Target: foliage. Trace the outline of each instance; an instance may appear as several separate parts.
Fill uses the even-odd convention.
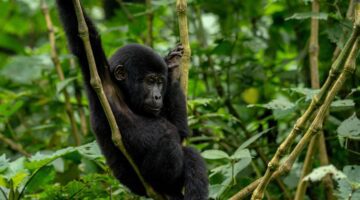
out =
[[[248,1],[241,0],[221,1],[221,7],[218,0],[190,0],[188,4],[188,21],[192,56],[189,82],[188,121],[193,135],[186,143],[198,149],[206,160],[209,171],[211,199],[227,199],[262,175],[280,143],[286,136],[318,90],[310,89],[308,43],[310,32],[310,18],[315,17],[320,20],[319,43],[319,77],[322,84],[328,74],[336,47],[343,47],[352,26],[351,21],[345,17],[350,1],[320,1],[320,14],[311,13],[311,1],[272,0]],[[47,0],[54,29],[56,44],[65,78],[60,82],[51,58],[47,27],[40,5],[40,1],[18,0],[14,1],[0,0],[0,105],[0,198],[16,199],[20,196],[25,199],[141,199],[132,195],[111,176],[90,132],[88,104],[82,85],[82,78],[73,56],[69,54],[64,33],[58,19],[54,1]],[[340,178],[335,178],[336,193],[340,199],[348,199],[350,193],[353,199],[359,194],[360,145],[359,141],[360,95],[359,83],[360,69],[355,74],[341,91],[332,105],[323,127],[329,159],[333,167],[321,167],[317,152],[313,161],[314,172],[308,176],[309,180],[320,179],[327,173],[342,174]],[[98,27],[106,53],[109,57],[120,46],[130,43],[146,43],[148,29],[146,5],[140,0],[124,0],[122,8],[116,0],[93,1],[83,0],[82,4]],[[180,40],[174,1],[154,0],[152,4],[154,49],[163,56]],[[293,198],[305,157],[303,152],[288,175],[278,179],[284,184],[285,190],[275,181],[269,185],[267,198],[284,200],[286,191]],[[75,147],[71,124],[66,111],[64,91],[69,93],[72,109],[83,146]],[[307,199],[325,199],[325,190],[322,184],[309,183]],[[29,158],[23,155],[34,155]]]
[[[333,165],[328,165],[330,166],[325,166],[319,167],[315,169],[308,175],[304,178],[304,180],[309,181],[316,182],[314,181],[319,181],[323,178],[328,174],[332,175],[333,179],[335,180],[337,184],[337,188],[336,195],[337,195],[339,199],[348,199],[351,197],[352,199],[356,199],[360,198],[360,178],[358,174],[360,173],[360,167],[358,166],[345,166],[342,172],[336,169]]]

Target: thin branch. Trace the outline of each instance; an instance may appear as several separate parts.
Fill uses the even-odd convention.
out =
[[[82,101],[82,94],[78,80],[75,80],[73,86],[75,92],[75,96],[78,108],[78,112],[80,119],[81,131],[84,136],[86,136],[89,132],[88,124],[84,109],[84,107]],[[71,57],[70,62],[70,68],[74,70],[75,70],[76,63],[75,65],[75,59]]]
[[[82,94],[80,88],[79,90],[79,85],[77,81],[75,81],[74,85],[76,101],[78,105],[78,111],[80,119],[81,129],[82,132],[84,136],[88,135],[89,131],[87,119],[85,113],[84,108],[82,104]]]
[[[301,151],[309,141],[317,132],[319,127],[314,127],[320,125],[319,121],[325,116],[326,112],[332,101],[332,100],[337,92],[341,87],[346,79],[349,75],[349,73],[353,73],[353,68],[350,63],[354,62],[356,52],[353,51],[349,57],[348,61],[344,70],[336,81],[324,103],[319,112],[316,118],[318,118],[313,121],[312,125],[304,136],[296,146],[292,152],[288,157],[288,158],[270,177],[269,181],[273,179],[281,176],[287,173],[291,170],[292,165],[295,161],[297,157],[301,152]],[[254,191],[260,184],[264,180],[264,176],[254,181],[230,198],[230,200],[238,200],[243,199]],[[358,46],[358,43],[353,47]],[[262,198],[257,198],[260,199]]]
[[[319,27],[319,20],[314,17],[311,20],[311,30],[309,50],[309,58],[311,78],[311,84],[312,88],[317,89],[320,87],[319,81],[318,68],[319,43],[318,41]],[[319,137],[319,135],[317,137],[313,137],[310,142],[306,155],[303,166],[300,179],[298,185],[295,196],[295,200],[303,200],[305,195],[307,186],[307,182],[302,179],[311,171],[312,165],[312,159],[314,154],[318,139],[321,138],[323,139],[325,137]],[[319,0],[314,0],[312,3],[312,13],[319,13]],[[319,134],[323,134],[321,130]],[[322,156],[327,156],[326,154]]]
[[[153,19],[154,15],[152,9],[152,1],[150,0],[146,0],[146,10],[150,11],[147,14],[147,28],[146,43],[148,46],[153,47]]]
[[[300,179],[298,185],[295,197],[295,200],[303,200],[305,195],[307,186],[307,182],[302,179],[305,177],[309,173],[310,173],[313,155],[317,146],[319,149],[319,155],[322,166],[327,165],[329,163],[326,149],[324,133],[321,129],[318,136],[312,138],[309,145],[304,162],[304,164]],[[311,23],[311,31],[309,51],[309,56],[311,76],[311,84],[312,88],[317,89],[320,87],[318,71],[318,66],[319,44],[318,40],[319,26],[319,20],[316,18],[312,18]],[[324,179],[324,184],[327,192],[326,193],[327,198],[326,199],[330,200],[334,199],[333,192],[333,186],[331,177],[328,174]],[[319,0],[314,0],[312,3],[312,13],[319,13]]]
[[[125,6],[123,0],[116,0],[122,9],[127,18],[130,22],[134,20],[134,18],[131,13]]]
[[[290,154],[285,163],[280,166],[278,170],[283,171],[289,172],[291,168],[296,159],[306,145],[311,139],[315,135],[319,132],[322,128],[323,121],[328,111],[333,100],[338,92],[344,84],[347,78],[352,75],[355,70],[355,61],[358,51],[359,51],[358,44],[359,39],[356,40],[349,55],[345,64],[343,72],[339,76],[330,90],[327,94],[323,104],[321,106],[315,118],[306,132]],[[271,177],[267,180],[265,179],[265,175],[264,178],[257,188],[254,192],[252,198],[254,200],[262,199],[265,190],[267,185],[271,179]]]
[[[54,65],[60,81],[64,81],[65,80],[63,71],[60,62],[58,54],[56,48],[56,43],[55,39],[54,28],[52,22],[46,2],[42,0],[41,5],[42,11],[45,18],[46,23],[48,31],[49,38],[51,49],[51,58]],[[62,92],[65,98],[65,106],[66,112],[69,118],[72,130],[72,132],[75,142],[76,146],[79,146],[81,143],[79,133],[75,119],[73,109],[70,101],[70,97],[68,92],[67,91],[65,87],[63,91],[64,92]]]
[[[196,20],[197,20],[199,24],[197,28],[198,31],[196,31],[197,35],[197,39],[199,42],[201,47],[205,49],[209,47],[206,41],[206,36],[201,17],[201,11],[199,7],[195,7]],[[231,99],[227,98],[224,100],[224,104],[227,108],[230,114],[234,116],[234,117],[238,119],[237,123],[242,131],[244,132],[245,136],[247,139],[251,138],[251,134],[247,129],[243,122],[241,120],[240,115],[236,109],[234,107],[231,101]],[[216,91],[219,97],[224,97],[224,89],[218,76],[214,68],[214,64],[211,55],[207,55],[207,62],[212,74],[212,76],[214,79],[214,83]],[[283,193],[286,199],[290,199],[292,197],[291,196],[285,185],[281,179],[277,178],[276,177],[276,182]],[[254,149],[262,162],[266,165],[268,161],[264,152],[258,147],[254,147]],[[252,166],[256,166],[255,162]],[[202,73],[206,73],[208,72],[204,72]]]
[[[16,151],[22,154],[27,157],[31,157],[31,154],[27,152],[27,151],[23,149],[22,145],[17,143],[14,141],[6,137],[2,134],[0,132],[0,141],[1,141],[6,144],[10,146],[10,148],[11,148]]]
[[[315,151],[315,148],[317,144],[317,140],[319,139],[319,135],[316,135],[316,137],[313,137],[310,142],[309,145],[304,162],[301,174],[296,191],[295,197],[294,200],[303,200],[306,192],[307,185],[307,181],[305,181],[303,180],[306,175],[308,175],[311,170],[312,159]]]
[[[180,84],[183,91],[186,97],[187,97],[188,91],[188,78],[190,63],[191,52],[188,33],[188,29],[187,14],[186,9],[187,11],[187,1],[185,0],[176,0],[176,8],[178,16],[179,23],[180,39],[181,43],[184,48],[184,53],[182,59],[180,68],[181,70]]]
[[[354,7],[355,0],[350,0],[349,3],[348,9],[346,14],[346,18],[351,21],[352,19],[353,21],[354,11],[355,5]],[[349,32],[347,28],[344,28],[343,30],[343,34],[339,41],[339,42],[341,45],[344,41],[346,37],[346,36],[348,33]],[[341,51],[341,47],[337,46],[333,54],[333,58],[331,59],[335,60],[339,55]]]
[[[355,25],[351,36],[347,42],[345,46],[338,57],[333,64],[331,68],[330,73],[325,83],[318,94],[314,96],[311,103],[305,112],[297,121],[294,127],[288,136],[279,147],[271,161],[269,162],[267,170],[265,174],[262,178],[256,180],[248,186],[239,192],[230,199],[234,200],[243,198],[247,195],[250,194],[253,189],[257,188],[254,192],[253,199],[261,199],[266,187],[272,178],[280,175],[290,169],[288,169],[290,162],[294,162],[296,158],[298,150],[302,150],[303,146],[307,143],[307,138],[303,140],[300,146],[297,145],[297,151],[294,150],[295,154],[289,154],[294,157],[289,158],[287,163],[280,168],[278,168],[280,158],[284,155],[288,148],[292,143],[296,136],[301,133],[305,126],[308,121],[318,107],[324,103],[323,108],[325,104],[325,99],[330,88],[334,83],[337,78],[341,81],[344,73],[347,74],[347,72],[350,68],[344,69],[343,73],[339,77],[339,73],[346,60],[348,60],[347,64],[348,66],[349,61],[346,56],[349,55],[350,51],[356,42],[360,32],[360,21],[358,16],[360,16],[360,7],[356,11],[356,18],[359,19],[355,21]],[[321,112],[319,112],[317,116],[321,116]],[[313,133],[313,130],[310,129],[310,132]],[[334,86],[331,90],[332,90],[336,87]]]
[[[280,159],[284,154],[297,135],[302,132],[305,127],[306,123],[309,119],[311,115],[315,112],[316,108],[324,102],[324,98],[327,96],[327,92],[334,82],[336,77],[338,77],[338,73],[342,63],[348,53],[345,53],[353,47],[352,42],[354,44],[358,37],[359,28],[358,23],[355,27],[354,32],[357,34],[352,34],[352,36],[347,44],[344,48],[339,57],[334,63],[330,72],[330,74],[324,85],[321,89],[318,95],[314,97],[310,105],[306,111],[303,115],[297,122],[295,126],[291,132],[285,140],[280,146],[276,152],[273,158],[269,163],[265,174],[261,182],[253,193],[252,200],[262,199],[265,190],[270,181],[273,174],[278,168]],[[319,112],[317,116],[321,115],[319,110]]]
[[[154,199],[158,200],[162,200],[165,198],[160,195],[156,193],[153,189],[144,179],[135,163],[127,151],[122,141],[122,137],[116,121],[113,113],[102,86],[101,80],[97,71],[96,63],[94,58],[90,41],[88,28],[84,18],[80,3],[80,0],[73,0],[73,2],[77,18],[78,23],[79,35],[83,42],[86,53],[87,58],[89,65],[91,78],[90,83],[96,93],[97,94],[102,106],[109,123],[111,130],[112,135],[112,139],[114,143],[124,155],[127,159],[131,165],[138,176],[143,185],[146,190],[148,196]]]

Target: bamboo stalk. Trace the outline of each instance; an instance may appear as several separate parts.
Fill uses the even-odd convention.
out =
[[[357,3],[356,16],[357,20],[355,22],[354,28],[350,38],[349,39],[338,57],[332,65],[329,75],[323,86],[318,94],[314,96],[311,103],[305,112],[297,121],[294,127],[288,136],[281,145],[280,145],[271,161],[269,162],[268,167],[263,177],[256,180],[233,196],[231,199],[234,200],[241,199],[248,195],[256,188],[257,188],[254,192],[255,196],[253,196],[253,199],[261,199],[264,191],[266,187],[270,181],[273,177],[277,177],[287,170],[281,169],[283,170],[278,169],[280,157],[284,155],[287,149],[291,144],[297,135],[304,129],[307,122],[310,118],[314,112],[324,101],[326,97],[326,93],[333,84],[338,76],[342,66],[346,59],[350,51],[358,37],[360,32],[359,20],[360,12],[359,3]]]
[[[312,100],[311,104],[305,112],[302,117],[300,117],[296,123],[294,128],[285,140],[280,146],[276,152],[272,160],[269,162],[268,167],[262,180],[253,194],[252,198],[253,200],[262,199],[264,191],[265,191],[266,187],[269,183],[274,172],[277,170],[281,156],[283,156],[287,149],[291,145],[297,134],[301,133],[310,117],[315,111],[323,102],[327,92],[334,82],[336,77],[337,77],[342,64],[346,58],[346,57],[358,36],[359,32],[359,27],[356,23],[352,36],[348,41],[342,52],[340,54],[338,58],[333,64],[329,75],[325,83],[318,94]]]
[[[291,168],[296,159],[303,149],[313,136],[317,134],[322,128],[322,124],[325,117],[332,102],[336,95],[343,85],[348,77],[355,71],[355,61],[357,54],[359,50],[358,45],[358,39],[356,39],[351,51],[345,64],[344,70],[343,71],[335,82],[333,86],[328,93],[324,102],[320,108],[315,118],[306,132],[299,142],[295,147],[284,164],[282,164],[278,170],[281,171],[290,171]],[[262,199],[266,186],[260,187],[261,182],[258,187],[254,192],[252,198],[255,200]],[[269,180],[267,183],[271,180],[271,176]],[[262,183],[265,180],[263,179]]]
[[[51,58],[56,70],[58,76],[61,82],[65,80],[63,71],[60,62],[56,47],[56,42],[55,38],[54,29],[47,5],[44,0],[41,1],[43,15],[44,15],[48,31],[48,35],[51,48]],[[65,87],[62,92],[64,96],[65,100],[65,106],[66,112],[70,121],[72,132],[75,142],[76,146],[79,146],[81,143],[79,132],[77,126],[74,115],[74,113],[71,102],[70,101],[70,96]]]
[[[319,135],[316,135],[318,136],[312,138],[309,145],[304,162],[301,174],[297,188],[294,200],[303,200],[306,192],[307,185],[307,181],[304,181],[303,179],[311,170],[312,159],[315,151],[315,146],[319,137]]]
[[[318,66],[319,44],[318,39],[319,25],[319,21],[316,17],[312,17],[311,22],[311,30],[309,50],[309,58],[311,78],[311,84],[312,88],[317,89],[320,87],[318,71]],[[312,159],[314,154],[317,141],[320,137],[318,136],[312,138],[308,147],[302,170],[300,179],[297,188],[295,196],[295,200],[303,200],[304,198],[307,186],[307,182],[302,179],[311,171],[312,165]],[[312,5],[312,14],[319,13],[319,0],[313,0]],[[323,134],[322,130],[320,134]]]
[[[330,106],[332,101],[336,94],[343,84],[349,75],[353,73],[354,69],[353,69],[355,65],[351,66],[351,63],[355,60],[355,56],[358,52],[358,43],[356,39],[356,45],[354,45],[354,49],[351,53],[349,57],[348,61],[344,70],[336,81],[334,85],[327,96],[327,97],[320,109],[315,119],[304,136],[296,146],[289,156],[287,160],[274,172],[270,178],[270,180],[277,177],[289,172],[291,169],[292,165],[302,150],[312,137],[318,132],[321,125],[320,121],[325,117],[327,111]],[[264,179],[264,176],[254,181],[246,187],[229,199],[233,200],[237,200],[245,198],[248,195],[254,190],[255,190],[253,194],[255,194],[256,189]]]
[[[307,182],[302,179],[311,171],[312,159],[315,151],[316,145],[321,144],[325,144],[318,146],[319,150],[319,154],[321,162],[321,165],[328,165],[328,158],[326,150],[324,132],[321,130],[317,136],[312,138],[309,145],[304,162],[304,164],[301,175],[296,192],[295,196],[295,200],[303,200],[305,195],[307,186]],[[311,76],[311,84],[312,88],[317,89],[320,87],[318,71],[318,64],[319,44],[318,40],[319,20],[313,17],[311,21],[311,31],[309,51],[309,56]],[[327,200],[333,200],[332,182],[331,177],[327,175],[326,182],[330,182],[331,186],[327,183],[326,186],[331,192],[327,194]],[[312,13],[319,13],[319,1],[317,0],[312,1]]]
[[[112,135],[112,139],[114,143],[125,156],[135,171],[146,190],[148,196],[154,199],[158,200],[162,200],[165,198],[160,195],[156,193],[153,189],[144,179],[135,163],[127,151],[122,141],[122,137],[109,103],[105,94],[104,90],[102,86],[101,80],[97,71],[95,60],[93,54],[91,45],[89,37],[89,33],[80,4],[80,0],[72,0],[74,5],[78,23],[79,35],[83,42],[90,70],[90,77],[91,75],[90,83],[96,93],[97,94],[109,123],[111,129]]]
[[[181,65],[180,67],[181,71],[180,84],[185,96],[187,97],[188,91],[188,77],[190,64],[190,60],[191,52],[188,33],[187,12],[186,13],[187,5],[187,1],[185,0],[176,0],[176,6],[178,17],[179,23],[180,39],[181,43],[184,48],[184,53],[181,61]]]

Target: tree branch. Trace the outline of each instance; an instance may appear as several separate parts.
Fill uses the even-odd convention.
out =
[[[277,177],[290,170],[293,162],[312,136],[318,132],[320,120],[323,120],[323,116],[331,102],[338,89],[338,87],[343,85],[343,81],[347,78],[349,72],[352,72],[351,63],[354,58],[357,51],[357,41],[360,31],[360,7],[357,7],[355,25],[351,36],[338,57],[332,65],[328,78],[318,94],[314,96],[311,103],[305,112],[297,121],[294,127],[288,136],[279,147],[269,164],[264,176],[261,178],[256,180],[231,198],[233,200],[241,199],[250,194],[253,189],[258,188],[254,191],[252,199],[262,199],[266,187],[272,178]],[[322,105],[318,114],[307,132],[294,149],[285,163],[279,169],[279,160],[285,153],[290,146],[297,135],[300,134],[315,111],[320,105]],[[344,64],[345,62],[345,68],[339,77],[339,75],[341,68]],[[349,54],[351,49],[352,49],[350,56]]]
[[[312,138],[309,145],[306,155],[301,175],[296,192],[295,200],[303,200],[305,195],[307,186],[307,182],[302,179],[311,171],[312,160],[317,144],[319,149],[319,154],[321,162],[321,165],[328,165],[328,158],[326,150],[324,133],[321,129],[318,136]],[[314,17],[311,20],[311,30],[309,50],[309,58],[311,77],[311,84],[312,88],[317,89],[320,87],[318,71],[318,66],[319,44],[318,40],[319,26],[319,20]],[[325,179],[327,180],[325,185],[327,189],[327,198],[325,199],[332,200],[333,198],[333,190],[332,181],[330,175],[327,175]],[[319,13],[319,0],[313,0],[312,5],[312,13]]]
[[[112,134],[112,139],[114,143],[125,156],[129,162],[132,166],[146,190],[148,196],[154,199],[158,200],[162,200],[165,198],[160,195],[156,193],[153,189],[144,179],[135,163],[127,151],[122,141],[122,137],[109,103],[105,94],[96,66],[89,37],[88,27],[87,27],[81,7],[80,0],[72,0],[74,5],[78,23],[79,35],[83,42],[86,53],[87,58],[89,65],[91,78],[90,83],[93,88],[98,96],[110,126]]]
[[[335,85],[331,84],[335,81],[328,82],[329,86],[333,85],[330,91],[327,93],[328,89],[324,90],[322,89],[326,86],[326,82],[319,94],[324,96],[318,99],[325,98],[315,118],[311,124],[307,131],[300,141],[295,147],[284,164],[280,166],[279,171],[287,171],[291,169],[292,164],[311,138],[318,133],[322,126],[323,121],[333,99],[342,86],[349,75],[355,70],[355,66],[353,63],[356,57],[358,50],[358,37],[354,37],[354,45],[352,45],[350,53],[346,61],[345,66],[343,71],[337,79],[334,84]],[[268,168],[262,180],[254,192],[251,199],[256,200],[262,199],[267,186],[270,181],[273,174],[276,170],[279,164],[280,155],[283,155],[287,147],[283,144],[288,141],[289,136],[282,145],[281,144],[274,157],[268,164]],[[345,56],[343,53],[344,49],[341,53],[339,57],[342,58],[341,56]],[[360,13],[360,9],[358,9],[356,13],[358,16]],[[336,70],[340,68],[339,66],[336,66]],[[360,26],[356,22],[356,27]],[[335,61],[335,63],[341,63],[339,60],[339,62]],[[295,131],[297,128],[294,128]],[[330,76],[331,79],[331,73]]]
[[[22,145],[17,143],[14,141],[6,137],[2,134],[0,132],[0,141],[1,141],[6,144],[10,146],[10,148],[16,151],[17,151],[27,157],[31,157],[31,154],[27,152],[27,151],[23,149]]]
[[[186,97],[187,97],[188,91],[188,78],[190,63],[191,51],[189,41],[188,31],[187,14],[186,10],[187,8],[187,4],[186,0],[176,0],[176,8],[178,16],[179,23],[180,39],[181,43],[184,48],[184,53],[182,59],[180,68],[181,70],[181,74],[180,81],[181,87]]]

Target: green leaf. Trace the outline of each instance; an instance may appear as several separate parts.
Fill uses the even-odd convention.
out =
[[[19,110],[24,104],[24,102],[20,100],[19,101],[13,102],[11,102],[7,104],[0,105],[0,111],[1,115],[0,116],[3,117],[8,118]]]
[[[30,191],[29,192],[38,190],[39,189],[43,189],[43,186],[49,183],[54,180],[55,176],[55,172],[53,167],[51,166],[45,166],[39,170],[36,174],[35,173],[30,181],[29,179],[29,182],[26,188],[26,191]]]
[[[359,183],[360,185],[360,166],[358,165],[349,165],[344,167],[343,171],[347,176],[350,181]]]
[[[279,99],[275,99],[270,102],[266,104],[253,104],[248,106],[248,107],[252,107],[256,106],[257,107],[261,107],[274,110],[287,110],[291,109],[295,107],[295,104],[291,102],[284,98],[277,98]]]
[[[356,116],[354,113],[352,116],[341,123],[337,130],[339,137],[347,138],[352,139],[360,139],[360,121]]]
[[[235,162],[234,168],[234,172],[235,176],[239,173],[244,169],[251,163],[252,157],[249,150],[248,149],[244,149],[244,151],[243,151],[241,156],[241,160],[236,163]]]
[[[4,177],[0,175],[0,187],[4,187],[7,188],[8,186],[8,182]]]
[[[222,188],[225,186],[218,184],[214,184],[216,185],[210,185],[209,190],[209,198],[213,199],[217,199],[221,194]]]
[[[14,188],[18,188],[22,182],[23,183],[28,177],[29,174],[25,169],[15,174],[11,179],[13,182],[13,186]]]
[[[239,151],[246,148],[258,139],[264,134],[271,130],[272,128],[265,130],[259,133],[254,135],[243,143],[241,145],[236,151],[235,154],[238,150]]]
[[[228,159],[230,158],[228,154],[227,153],[220,150],[207,150],[203,152],[202,153],[201,155],[206,159],[212,160],[221,159]]]
[[[315,169],[309,174],[305,177],[304,178],[305,181],[311,181],[313,182],[322,180],[327,174],[331,174],[334,179],[339,179],[346,178],[346,175],[342,172],[338,170],[332,165],[327,165],[329,166],[322,166]]]
[[[189,100],[188,99],[187,104],[191,111],[192,110],[198,106],[206,106],[216,101],[216,99],[214,100],[215,99],[205,98],[198,98],[196,99]]]
[[[76,150],[74,147],[67,147],[67,148],[59,150],[51,154],[44,154],[39,152],[34,155],[30,158],[29,162],[26,163],[27,168],[33,170],[40,168],[49,163],[60,157],[73,152]]]
[[[24,170],[24,165],[25,159],[26,158],[22,157],[17,159],[16,160],[11,162],[7,169],[4,173],[4,176],[9,180],[16,176],[18,173],[22,173]]]
[[[15,82],[26,84],[30,84],[35,80],[39,79],[41,76],[41,72],[45,69],[50,69],[53,65],[48,55],[44,55],[42,56],[33,56],[29,57],[25,56],[18,56],[12,57],[9,63],[1,70],[0,71],[0,76],[3,76]]]
[[[331,111],[342,111],[346,110],[351,109],[355,106],[355,102],[353,100],[349,99],[345,100],[341,100],[333,101],[331,104]]]
[[[272,3],[269,3],[265,8],[265,13],[263,14],[267,15],[271,15],[278,12],[281,12],[287,8],[284,6],[285,5],[278,2],[272,1]]]
[[[0,174],[3,172],[8,168],[9,164],[9,160],[7,159],[5,154],[1,155],[3,156],[0,156]]]
[[[315,96],[320,91],[319,89],[303,88],[290,88],[290,91],[295,92],[304,96],[305,96],[305,101],[308,101],[312,99],[314,95]]]
[[[220,40],[219,42],[218,40],[218,45],[214,48],[211,54],[212,55],[229,55],[231,52],[233,47],[233,43],[227,40]]]
[[[291,19],[300,20],[313,18],[321,20],[327,20],[328,16],[328,13],[320,12],[321,13],[304,12],[302,13],[296,13],[292,15],[292,16],[285,19],[286,20],[293,20]]]
[[[85,157],[91,160],[95,160],[101,158],[103,158],[103,156],[99,147],[96,141],[93,141],[93,142],[83,145],[79,147],[77,147],[78,152]]]
[[[70,77],[72,78],[68,78],[56,84],[56,92],[59,93],[63,91],[67,86],[75,80],[78,78],[76,77]]]
[[[338,185],[337,192],[336,190],[336,195],[341,199],[347,200],[351,195],[351,199],[360,199],[360,166],[356,165],[353,165],[349,166],[345,166],[343,170],[344,174],[346,174],[347,178],[345,179],[340,179],[336,180]]]
[[[231,159],[236,159],[236,160],[244,158],[249,158],[251,159],[252,157],[249,150],[247,149],[238,149],[231,157]]]
[[[212,173],[210,176],[211,177],[218,173],[219,173],[226,178],[221,182],[221,189],[218,188],[218,190],[216,194],[218,195],[217,198],[221,196],[231,184],[236,176],[251,163],[252,158],[251,157],[250,151],[246,149],[242,151],[241,156],[242,159],[235,163],[233,167],[229,162],[229,164],[223,165],[212,170],[211,169]]]
[[[69,194],[70,198],[71,197],[77,196],[75,195],[78,194],[81,190],[85,188],[87,186],[83,183],[78,181],[71,181],[70,183],[66,185],[66,190]]]

